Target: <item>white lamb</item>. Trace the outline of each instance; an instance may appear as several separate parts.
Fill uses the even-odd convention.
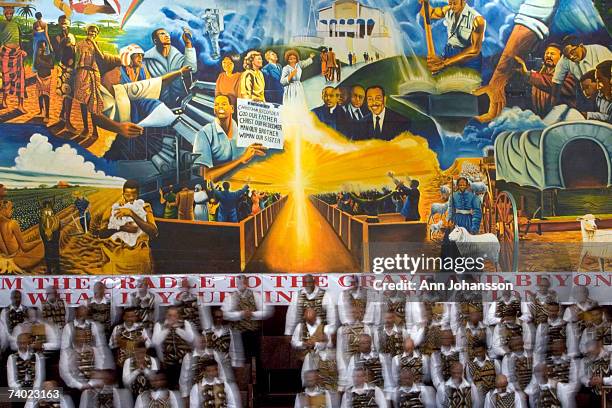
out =
[[[578,217],[577,220],[580,221],[583,244],[579,263],[577,269],[579,271],[586,256],[591,256],[598,259],[601,273],[605,271],[605,262],[612,259],[612,230],[598,230],[595,217],[591,214],[587,214],[582,217]]]
[[[499,260],[500,244],[496,235],[491,233],[472,235],[463,227],[456,226],[450,233],[448,237],[450,241],[456,242],[459,251],[462,257],[475,259],[480,258],[488,259],[493,262],[497,271],[499,267]]]
[[[128,208],[134,211],[134,213],[142,219],[145,220],[147,215],[145,208],[145,202],[141,198],[130,203],[127,203],[121,206],[117,203],[113,204],[108,224],[108,229],[112,229],[119,230],[121,226],[132,223],[134,223],[133,217],[116,217],[115,214],[119,208]],[[140,227],[136,233],[130,233],[123,231],[119,231],[113,234],[110,238],[113,240],[120,240],[127,244],[128,246],[133,247],[136,245],[138,237],[144,233]]]

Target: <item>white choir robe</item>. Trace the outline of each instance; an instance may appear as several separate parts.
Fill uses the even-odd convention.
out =
[[[152,301],[153,302],[151,316],[145,317],[149,319],[154,323],[160,321],[160,308],[158,299],[154,293],[149,291],[142,297],[137,291],[130,293],[129,302],[129,306],[139,308],[139,304],[147,304]]]
[[[574,323],[580,320],[579,317],[579,313],[589,311],[598,306],[598,302],[591,299],[587,299],[583,302],[576,302],[567,307],[564,312],[563,316],[563,320],[569,323]]]
[[[579,372],[578,372],[580,383],[586,387],[590,387],[590,382],[592,375],[589,369],[588,370],[588,365],[591,360],[587,355],[586,357],[582,358],[579,364]],[[604,350],[602,350],[595,360],[603,358],[608,360],[610,369],[612,370],[612,355]],[[608,377],[603,377],[604,385],[612,385],[612,376]]]
[[[465,324],[469,324],[469,315],[467,320],[463,325],[461,322],[461,313],[460,302],[452,302],[450,308],[450,326],[452,331],[457,337],[457,332],[460,328],[465,326]],[[490,305],[488,302],[482,301],[483,310],[482,313],[482,323],[484,324],[488,313],[488,309]]]
[[[484,320],[484,323],[490,326],[493,326],[501,323],[501,318],[496,316],[497,308],[497,301],[493,302],[488,302],[487,310],[487,314]],[[520,304],[521,318],[523,315],[528,316],[520,320],[525,321],[525,319],[529,319],[529,315],[530,316],[526,302],[522,302],[520,298],[513,295],[507,299],[502,297],[498,300],[507,305],[512,303],[517,300],[520,300]]]
[[[61,377],[68,387],[81,390],[86,386],[91,384],[90,380],[87,379],[82,376],[78,369],[77,356],[84,351],[84,348],[77,349],[71,348],[61,350],[59,368],[60,375]],[[105,369],[111,369],[115,367],[113,356],[106,347],[92,347],[94,356],[94,369],[100,370]]]
[[[132,369],[132,362],[133,358],[130,357],[125,360],[122,371],[122,377],[123,385],[129,390],[131,389],[131,385],[141,373],[148,377],[154,372],[160,370],[160,365],[158,361],[155,357],[151,357],[151,368],[139,369],[141,368]]]
[[[514,408],[528,408],[524,397],[518,392],[513,389],[510,384],[504,392],[500,392],[500,390],[496,389],[489,391],[485,397],[484,408],[497,408],[495,403],[497,395],[501,395],[504,396],[510,393],[514,394]]]
[[[18,351],[8,356],[7,363],[7,383],[9,388],[16,390],[21,390],[23,385],[19,382],[16,362],[17,354],[24,360],[29,360],[33,354],[35,358],[35,376],[32,388],[41,388],[42,384],[45,380],[45,366],[44,357],[39,353],[28,352],[24,353]]]
[[[576,340],[579,334],[575,332],[575,327],[573,324],[569,324],[560,318],[558,318],[553,321],[548,321],[537,326],[535,338],[534,353],[537,356],[545,356],[548,350],[548,336],[549,328],[552,327],[565,326],[566,330],[566,349],[568,354],[575,357],[578,353],[578,346]]]
[[[492,338],[491,351],[496,358],[501,358],[509,352],[509,345],[504,343],[504,338],[502,335],[503,331],[502,330],[503,324],[501,323],[495,325],[493,332]],[[522,334],[524,349],[529,351],[533,351],[534,335],[530,324],[524,322],[518,321],[517,324],[520,324],[522,328]]]
[[[596,337],[596,327],[586,327],[580,335],[580,340],[578,348],[580,353],[585,354],[587,353],[587,348],[588,342]],[[604,320],[598,327],[607,326],[609,330],[612,330],[612,323]],[[607,352],[612,353],[612,345],[603,345],[603,347]]]
[[[0,353],[7,349],[9,347],[10,343],[8,330],[5,325],[3,321],[0,320]]]
[[[373,349],[380,352],[382,345],[382,339],[384,333],[388,336],[391,336],[395,334],[400,334],[402,339],[402,345],[404,339],[409,338],[410,334],[405,328],[401,328],[395,325],[390,329],[384,326],[378,330],[374,331],[373,345]],[[382,353],[389,361],[394,357],[386,353]]]
[[[391,363],[391,376],[393,383],[395,387],[399,386],[400,375],[401,371],[401,359],[404,357],[409,357],[407,353],[405,352],[400,355],[394,356]],[[421,359],[422,363],[423,370],[423,374],[422,383],[427,383],[431,382],[431,362],[429,356],[423,355],[418,351],[414,349],[413,356]]]
[[[307,388],[301,393],[297,394],[295,399],[294,408],[312,408],[305,403],[307,402],[303,400],[304,393],[310,396],[315,396],[324,393],[326,402],[325,408],[334,408],[333,400],[329,391],[322,389],[313,389]]]
[[[580,360],[570,357],[567,353],[559,357],[552,356],[548,361],[545,355],[536,355],[534,358],[534,367],[541,363],[546,363],[550,365],[554,365],[563,363],[570,362],[569,377],[569,382],[567,383],[571,388],[577,392],[580,388],[580,371]]]
[[[484,402],[481,398],[477,389],[475,385],[468,383],[464,378],[458,386],[453,381],[451,377],[450,379],[436,387],[437,391],[436,395],[436,399],[437,407],[448,407],[447,399],[448,397],[447,392],[448,392],[447,388],[462,388],[469,387],[471,391],[472,405],[473,408],[480,408],[484,406]]]
[[[411,338],[413,340],[415,347],[419,347],[423,342],[425,339],[425,331],[426,327],[421,324],[416,324],[411,327],[407,332],[407,336]]]
[[[443,374],[443,367],[441,357],[441,353],[447,356],[456,353],[454,352],[459,352],[459,361],[465,369],[466,360],[465,353],[461,352],[461,350],[455,347],[451,347],[441,346],[440,351],[435,351],[431,356],[431,377],[433,385],[437,390],[445,382]]]
[[[362,394],[370,390],[374,389],[374,397],[378,408],[387,408],[387,402],[385,398],[385,394],[383,392],[379,387],[366,383],[360,387],[353,386],[346,390],[342,398],[341,408],[352,408],[352,394]]]
[[[285,325],[285,335],[292,335],[298,323],[303,320],[303,316],[298,316],[299,308],[298,302],[301,294],[305,295],[307,299],[312,300],[319,296],[320,292],[324,291],[325,293],[322,300],[322,306],[325,311],[326,317],[326,325],[333,327],[337,327],[338,321],[335,305],[329,292],[317,287],[316,286],[312,293],[309,293],[303,288],[293,293],[291,301],[287,311]]]
[[[31,332],[30,324],[43,324],[45,328],[45,340],[46,340],[43,344],[43,351],[54,351],[60,349],[60,342],[59,333],[57,329],[52,325],[41,320],[42,321],[32,322],[27,321],[16,326],[13,331],[12,335],[10,339],[11,343],[11,347],[13,350],[17,350],[17,340],[19,335],[23,333],[27,333]]]
[[[152,339],[152,343],[156,350],[159,360],[163,363],[164,359],[163,346],[164,342],[170,331],[169,329],[165,327],[166,322],[162,323],[159,322],[155,323]],[[195,338],[195,333],[191,324],[189,321],[184,321],[183,324],[184,324],[183,328],[177,328],[176,332],[178,336],[182,338],[188,345],[192,345]]]
[[[405,309],[403,318],[406,320],[406,309],[407,311],[406,303],[407,301],[405,296],[397,296],[387,297],[383,291],[377,291],[373,298],[368,304],[364,318],[364,323],[372,325],[379,326],[384,324],[384,315],[387,311],[387,305],[388,301],[395,303],[400,302],[404,303]]]
[[[4,327],[8,329],[10,327],[9,322],[9,310],[17,310],[23,312],[24,316],[24,319],[28,320],[27,319],[27,312],[28,308],[22,304],[20,304],[20,306],[16,308],[11,304],[8,306],[3,308],[0,312],[0,321],[3,323]]]
[[[472,359],[472,363],[474,363],[477,367],[481,367],[482,368],[487,361],[493,361],[495,367],[496,375],[500,374],[502,373],[501,368],[501,362],[498,360],[491,360],[487,355],[484,360],[480,360],[476,358]],[[466,368],[466,379],[471,382],[473,380],[472,377],[470,370]]]
[[[148,408],[150,403],[155,400],[159,400],[164,399],[168,396],[168,408],[183,408],[183,404],[176,392],[165,389],[163,390],[149,390],[142,393],[138,396],[135,403],[134,408]]]
[[[120,348],[119,347],[120,330],[126,330],[130,332],[138,330],[142,327],[142,334],[139,340],[144,343],[146,348],[151,348],[152,344],[148,331],[139,323],[136,323],[129,328],[124,322],[122,325],[115,326],[112,331],[109,342],[109,347],[112,349]]]
[[[522,358],[527,356],[531,356],[533,360],[532,361],[533,365],[531,366],[535,368],[536,362],[535,356],[531,353],[527,351],[524,351],[519,353],[512,352],[505,355],[502,360],[501,367],[501,372],[507,377],[508,383],[512,385],[514,389],[518,390],[520,389],[516,372],[515,366],[517,358]]]
[[[307,331],[311,337],[318,329],[321,324],[322,324],[320,318],[317,319],[314,325],[310,325],[310,324],[306,322],[297,324],[292,335],[291,344],[294,349],[301,350],[305,348],[304,342],[302,341],[304,330],[308,330]],[[323,333],[326,335],[327,339],[323,341],[315,343],[314,350],[316,351],[323,350],[326,346],[326,345],[334,331],[334,326],[325,325],[323,328]]]
[[[345,332],[347,331],[347,327],[343,325],[338,329],[336,338],[337,340],[336,346],[337,354],[338,361],[342,360],[345,366],[347,366],[350,359],[350,355],[348,353],[348,346]],[[373,342],[374,340],[374,329],[368,325],[364,325],[363,333],[371,336]]]
[[[186,398],[188,397],[194,384],[193,377],[193,372],[192,368],[194,357],[205,356],[212,356],[218,365],[219,376],[221,380],[229,382],[234,382],[234,375],[231,367],[221,354],[216,351],[208,349],[200,350],[197,349],[186,354],[183,359],[181,369],[180,377],[179,381],[181,397]]]
[[[103,297],[102,299],[98,299],[94,297],[90,297],[92,298],[87,299],[86,304],[88,307],[92,304],[106,304],[110,305],[110,311],[111,327],[118,323],[119,319],[119,313],[118,309],[111,300],[110,297]]]
[[[493,334],[491,328],[486,326],[483,322],[479,322],[477,326],[473,326],[469,321],[466,324],[458,327],[455,333],[456,347],[467,352],[468,347],[467,338],[467,333],[469,330],[473,332],[481,329],[485,329],[485,334],[487,350],[487,355],[493,359],[492,350],[493,339]]]
[[[540,390],[551,388],[555,390],[555,394],[560,402],[562,408],[573,408],[576,406],[575,401],[575,393],[570,385],[558,382],[549,378],[546,383],[542,384],[538,383],[534,376],[531,383],[526,387],[525,392],[529,399],[530,406],[535,407],[537,400],[537,396]]]
[[[92,346],[99,347],[106,346],[106,339],[104,334],[104,330],[100,324],[92,320],[88,319],[81,322],[74,320],[66,324],[62,333],[61,345],[61,349],[69,348],[73,346],[74,334],[75,328],[84,328],[87,324],[91,325],[91,327],[93,342]]]
[[[113,386],[111,389],[97,388],[92,389],[88,389],[82,392],[80,401],[79,408],[96,408],[96,403],[95,396],[100,392],[112,392],[113,396],[113,407],[119,407],[123,408],[125,407],[129,408],[134,406],[134,403],[131,394],[128,390],[124,389],[119,389]],[[104,388],[111,388],[107,386]]]
[[[374,351],[367,354],[359,353],[352,356],[349,362],[345,371],[345,377],[342,383],[352,385],[354,386],[353,381],[353,374],[355,369],[355,365],[358,360],[363,358],[366,359],[378,358],[381,363],[381,368],[383,380],[383,391],[385,391],[385,395],[393,391],[393,383],[391,377],[390,368],[386,360],[381,355]]]
[[[421,402],[425,408],[436,408],[436,393],[433,387],[419,384],[414,384],[410,387],[396,387],[393,393],[392,399],[395,407],[399,407],[400,397],[402,391],[411,393],[416,392],[420,392],[420,398]]]
[[[531,323],[535,325],[534,319],[535,317],[532,312],[533,308],[535,305],[534,298],[542,305],[546,306],[546,304],[551,303],[558,303],[558,297],[555,291],[550,290],[548,294],[541,294],[540,292],[536,292],[534,296],[535,297],[530,297],[530,301],[526,302],[525,301],[526,307],[521,317],[525,321]]]
[[[54,401],[58,401],[60,404],[60,408],[74,408],[74,405],[72,399],[67,395],[60,395],[60,396],[59,400],[51,400]],[[25,408],[38,408],[39,406],[40,399],[37,399],[32,398],[28,399],[24,407]]]
[[[343,359],[338,359],[336,349],[326,348],[319,351],[312,351],[305,355],[304,362],[303,361],[301,372],[302,385],[304,386],[305,374],[308,371],[318,369],[318,360],[329,361],[336,361],[336,364],[338,373],[339,391],[342,391],[344,388],[340,386],[341,381],[345,376],[346,367]],[[331,347],[331,344],[327,345]]]
[[[371,307],[370,303],[371,304],[368,291],[364,287],[360,287],[355,290],[348,289],[341,292],[338,298],[337,305],[340,324],[349,324],[355,322],[355,318],[353,315],[351,308],[351,298],[356,299],[361,299],[366,301],[365,313],[367,313],[369,307]]]
[[[192,300],[195,296],[196,300],[196,304],[198,312],[198,321],[202,329],[208,329],[212,324],[212,318],[210,314],[210,308],[202,305],[196,295],[190,292],[183,291],[178,293],[175,298],[173,304],[175,306],[180,306],[182,301],[186,296],[188,300]]]
[[[224,384],[224,388],[226,396],[226,401],[227,403],[226,408],[241,408],[242,406],[240,398],[240,394],[235,384],[216,378],[214,380],[210,381],[205,378],[199,383],[193,385],[189,395],[190,401],[189,408],[198,408],[202,407],[201,391],[201,387],[205,385]]]
[[[414,326],[418,326],[424,324],[425,322],[421,312],[421,310],[418,302],[407,300],[406,307],[406,329],[410,332]]]
[[[487,361],[493,361],[496,375],[501,374],[501,364],[499,360],[494,360],[488,359],[490,358],[486,356],[484,360],[480,360],[476,358],[473,359],[472,362],[478,369],[478,367],[482,368]],[[465,367],[465,372],[466,380],[473,383],[473,376],[471,371],[469,367]],[[477,387],[480,396],[480,400],[483,402],[486,394],[482,393],[480,389]]]
[[[439,303],[444,303],[442,317],[439,319],[432,319],[430,323],[431,324],[450,328],[452,308],[452,302],[438,302]],[[417,303],[413,302],[413,313],[416,313],[414,318],[418,320],[417,324],[423,325],[427,323],[426,310],[423,303]]]
[[[198,306],[203,330],[207,330],[211,328],[213,325],[213,320],[212,316],[211,307],[207,305],[201,304],[198,305]]]
[[[222,355],[223,359],[233,367],[242,367],[245,361],[245,357],[241,334],[228,325],[213,326],[206,330],[208,331],[213,331],[216,336],[220,337],[229,332],[230,336],[230,343],[229,354]]]
[[[243,311],[239,310],[239,292],[235,291],[227,295],[224,300],[222,306],[223,315],[226,321],[239,321],[243,319]],[[253,296],[255,301],[256,310],[252,314],[251,320],[265,320],[272,316],[274,310],[268,305],[264,304],[261,292],[254,292],[249,289],[244,289],[253,292]]]

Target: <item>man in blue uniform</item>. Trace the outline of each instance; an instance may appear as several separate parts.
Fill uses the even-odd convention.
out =
[[[460,177],[457,182],[458,191],[453,193],[450,206],[449,216],[453,226],[458,226],[466,228],[470,234],[476,234],[479,232],[482,215],[480,199],[472,192],[467,190],[469,183],[467,179],[463,177]]]

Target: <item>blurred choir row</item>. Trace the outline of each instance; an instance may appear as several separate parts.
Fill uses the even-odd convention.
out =
[[[513,292],[503,292],[497,301],[483,301],[482,293],[463,294],[453,302],[441,301],[432,294],[415,303],[401,292],[373,290],[360,285],[358,278],[336,297],[321,287],[312,275],[304,275],[303,286],[293,296],[286,313],[284,330],[300,361],[303,391],[295,396],[295,407],[396,407],[400,408],[433,407],[471,408],[599,406],[608,385],[612,385],[612,335],[608,310],[590,297],[588,287],[575,287],[571,303],[560,303],[548,280],[542,279],[535,294],[523,300]],[[0,346],[7,369],[7,386],[13,389],[62,387],[63,393],[59,399],[28,400],[26,407],[230,407],[253,406],[235,382],[247,365],[258,371],[261,358],[262,320],[272,318],[275,308],[263,302],[262,293],[247,288],[248,279],[240,278],[238,288],[226,296],[221,306],[203,305],[186,277],[173,304],[165,307],[144,279],[130,295],[128,305],[116,306],[102,283],[97,283],[85,304],[70,308],[55,288],[50,286],[40,307],[24,307],[19,290],[11,292],[11,304],[4,307],[0,315]]]

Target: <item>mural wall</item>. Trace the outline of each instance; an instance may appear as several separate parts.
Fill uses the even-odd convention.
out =
[[[270,273],[386,271],[409,272],[410,266],[387,259],[419,258],[421,270],[434,271],[465,267],[464,258],[479,258],[483,261],[466,269],[493,271],[597,271],[611,268],[603,230],[612,226],[612,102],[609,12],[602,3],[588,0],[420,0],[238,0],[234,1],[142,0],[37,0],[0,3],[0,55],[2,82],[0,113],[0,274],[170,274],[231,272]],[[467,253],[463,242],[488,242]]]

